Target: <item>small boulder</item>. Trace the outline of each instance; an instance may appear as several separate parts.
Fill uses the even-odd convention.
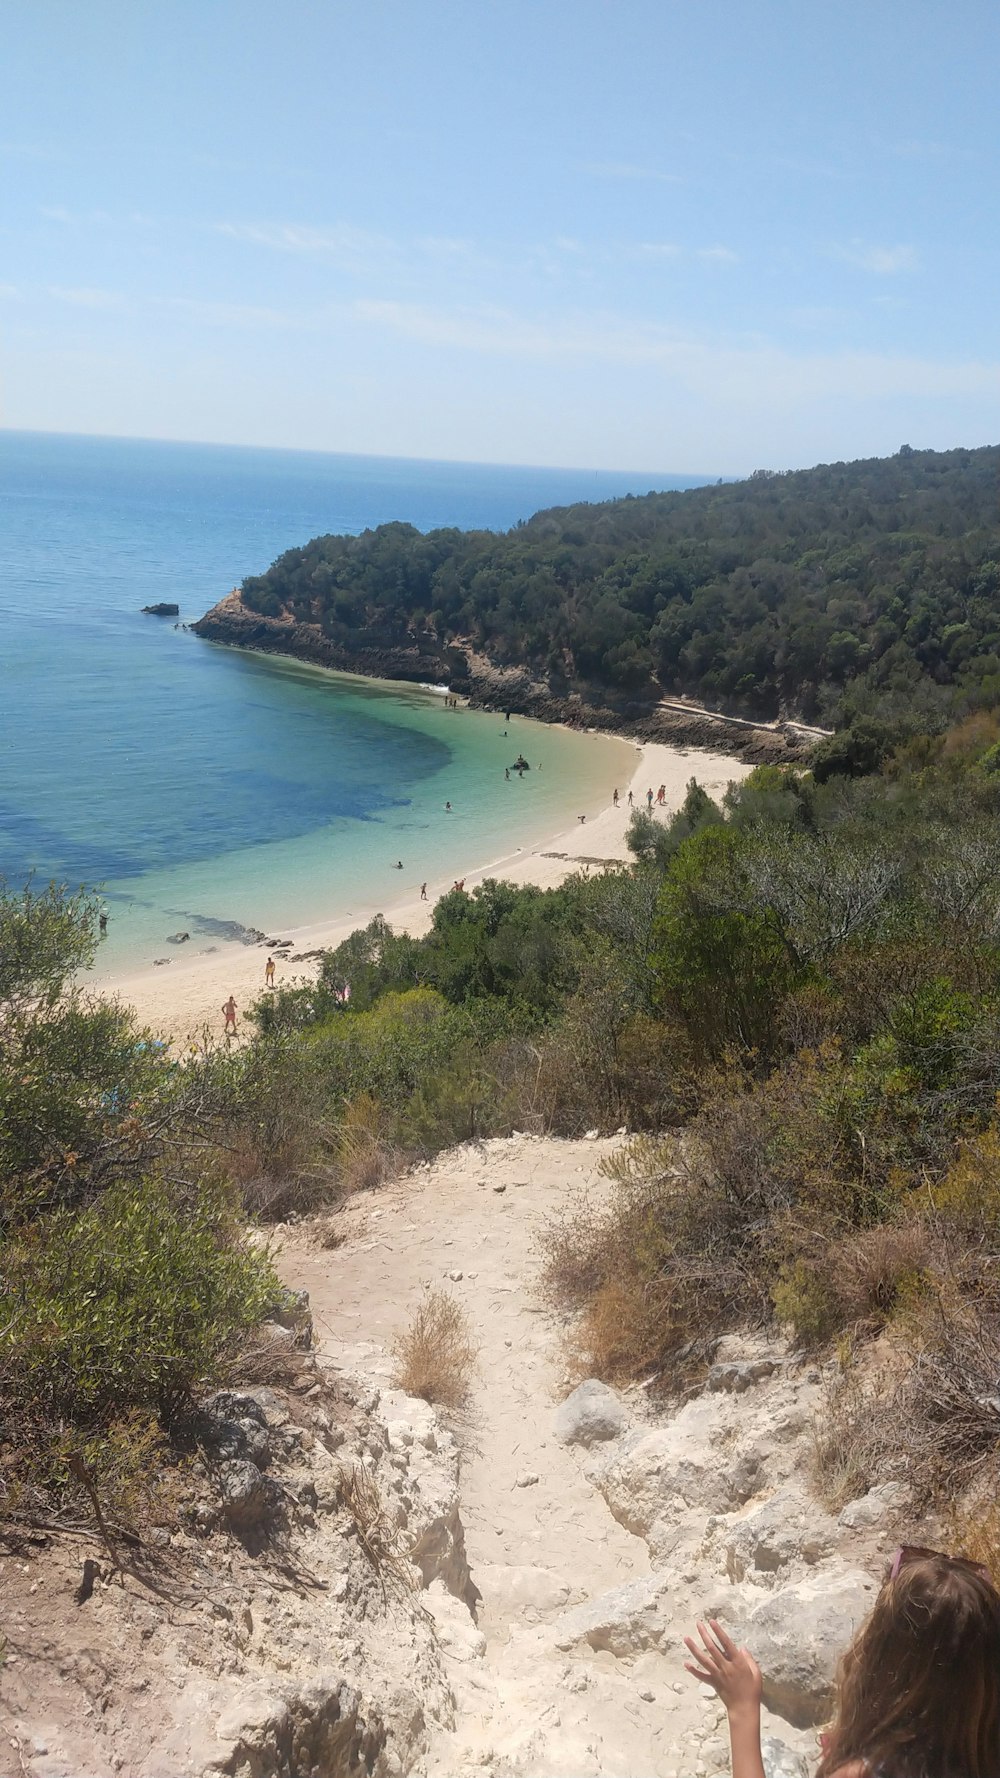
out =
[[[253,1462],[246,1460],[235,1460],[222,1463],[218,1475],[222,1508],[230,1524],[236,1529],[245,1531],[259,1527],[271,1517],[275,1501],[275,1490]]]
[[[625,1417],[622,1402],[616,1391],[597,1379],[589,1378],[583,1382],[564,1400],[556,1411],[554,1429],[556,1438],[563,1444],[579,1444],[584,1446],[618,1437],[623,1429]]]
[[[218,1461],[248,1460],[259,1468],[267,1467],[271,1455],[266,1416],[263,1409],[250,1393],[235,1391],[219,1391],[195,1410],[190,1419],[190,1430],[212,1458]]]

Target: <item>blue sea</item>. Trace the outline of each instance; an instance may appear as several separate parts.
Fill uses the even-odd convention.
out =
[[[698,478],[466,464],[0,431],[0,875],[16,886],[30,876],[100,889],[110,916],[100,973],[113,974],[154,959],[178,928],[191,931],[191,952],[230,942],[236,924],[283,931],[407,898],[424,879],[435,885],[529,843],[603,798],[622,771],[623,746],[515,720],[508,735],[495,715],[447,710],[440,694],[326,673],[300,664],[211,645],[140,608],[161,601],[179,602],[182,622],[194,621],[247,574],[261,572],[283,550],[324,532],[351,532],[399,518],[426,530],[443,524],[504,530],[542,507],[697,484]],[[537,769],[507,784],[503,769],[522,749]]]

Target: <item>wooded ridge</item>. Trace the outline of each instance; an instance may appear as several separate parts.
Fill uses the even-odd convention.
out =
[[[940,453],[903,448],[894,456],[783,473],[759,471],[745,481],[542,511],[505,533],[441,529],[424,534],[399,521],[353,536],[324,536],[287,551],[262,575],[247,577],[240,588],[240,620],[277,619],[308,631],[340,663],[371,672],[377,655],[389,677],[444,677],[460,685],[476,655],[495,670],[520,672],[559,699],[575,693],[620,710],[652,709],[664,694],[693,695],[711,707],[764,721],[786,715],[840,727],[865,714],[901,712],[937,728],[964,705],[1000,702],[1000,446]],[[241,642],[224,604],[199,625],[200,633]]]

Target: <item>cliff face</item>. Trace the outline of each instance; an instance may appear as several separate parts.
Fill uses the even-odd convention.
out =
[[[387,646],[373,636],[367,644],[363,630],[350,646],[330,641],[316,625],[297,624],[290,616],[268,617],[246,608],[236,588],[191,628],[207,640],[264,652],[284,654],[335,670],[376,678],[420,684],[447,684],[474,708],[508,710],[531,718],[678,746],[722,749],[751,763],[789,763],[805,759],[820,732],[789,723],[755,724],[674,702],[653,702],[595,686],[556,686],[534,679],[526,669],[499,666],[467,646],[438,644],[432,636],[411,637],[410,645]]]

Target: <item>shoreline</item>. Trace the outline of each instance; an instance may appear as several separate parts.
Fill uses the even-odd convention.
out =
[[[719,796],[730,781],[744,778],[753,766],[726,753],[674,747],[658,742],[636,743],[620,738],[636,752],[630,779],[623,777],[619,808],[584,797],[586,820],[558,826],[549,836],[468,869],[462,881],[469,890],[488,877],[541,888],[555,887],[580,868],[600,869],[629,859],[625,838],[630,813],[626,795],[631,788],[636,806],[644,802],[647,788],[666,785],[665,806],[653,812],[665,820],[680,806],[692,776],[711,794]],[[183,1043],[222,1033],[221,1003],[233,994],[242,1015],[265,992],[264,967],[269,950],[263,943],[233,944],[222,950],[158,968],[126,969],[99,980],[83,980],[84,989],[99,998],[117,998],[133,1006],[142,1022],[152,1033]],[[427,902],[410,891],[396,895],[374,895],[356,910],[296,927],[280,927],[281,938],[291,939],[298,962],[275,954],[277,986],[308,982],[316,978],[318,961],[301,957],[302,952],[331,949],[381,912],[393,928],[419,938],[430,928],[435,901],[452,887],[451,880],[429,881]]]
[[[602,732],[628,741],[721,751],[754,764],[803,762],[816,742],[832,732],[792,719],[757,719],[711,710],[685,698],[663,695],[652,701],[596,685],[559,689],[534,677],[530,668],[498,666],[487,655],[464,641],[442,644],[431,633],[389,646],[364,633],[349,647],[326,638],[316,624],[297,621],[285,610],[278,616],[266,616],[243,605],[240,587],[235,587],[189,627],[201,639],[242,652],[281,656],[341,674],[396,684],[425,685],[442,681],[472,710],[505,710],[540,722],[586,732]]]

